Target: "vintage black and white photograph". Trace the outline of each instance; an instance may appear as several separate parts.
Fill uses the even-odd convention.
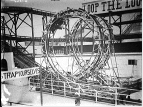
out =
[[[142,106],[142,0],[1,0],[1,106],[95,106]]]

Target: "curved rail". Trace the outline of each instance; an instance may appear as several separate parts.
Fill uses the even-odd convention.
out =
[[[53,12],[42,10],[29,7],[25,7],[11,6],[3,6],[1,9],[1,13],[5,13],[9,12],[13,13],[11,12],[17,13],[21,13],[19,14],[24,13],[30,13],[38,15],[52,16],[53,16],[56,14]]]
[[[94,15],[94,16],[89,14],[85,11],[82,9],[72,9],[68,8],[67,10],[57,13],[54,17],[47,25],[47,27],[44,32],[47,32],[43,35],[42,39],[43,47],[43,53],[46,59],[48,64],[53,70],[55,74],[59,75],[62,79],[64,78],[65,81],[74,82],[84,79],[91,77],[93,73],[98,73],[97,77],[106,85],[109,85],[104,77],[100,72],[106,64],[112,53],[112,47],[113,49],[112,43],[113,35],[111,27],[108,24],[104,19],[99,17],[99,16]],[[64,29],[65,31],[65,42],[66,52],[65,54],[70,57],[70,56],[74,58],[73,60],[77,63],[79,69],[74,72],[76,73],[72,74],[68,74],[66,70],[62,68],[58,62],[54,53],[54,39],[57,39],[56,35],[59,29]],[[88,64],[82,57],[82,54],[81,49],[83,45],[84,47],[83,42],[85,38],[92,38],[93,47],[92,48],[90,56]],[[72,25],[69,24],[72,19],[74,20],[78,20]],[[82,37],[78,36],[83,34],[83,32],[88,32]],[[82,44],[79,44],[79,41],[82,42]],[[70,81],[67,76],[67,74],[70,78]],[[70,26],[72,26],[71,30]]]

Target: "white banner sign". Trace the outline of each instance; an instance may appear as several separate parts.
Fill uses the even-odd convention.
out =
[[[3,81],[15,79],[22,78],[30,76],[39,75],[39,67],[33,67],[33,68],[19,69],[12,70],[8,71],[1,71],[1,81]]]
[[[95,14],[106,13],[110,11],[118,11],[129,10],[133,9],[142,8],[142,0],[99,0],[97,1],[90,2],[84,3],[82,5],[83,9],[90,13],[91,14]]]

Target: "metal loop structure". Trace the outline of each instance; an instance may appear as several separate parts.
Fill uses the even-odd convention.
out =
[[[107,85],[108,85],[105,78],[103,77],[107,76],[102,74],[101,72],[108,62],[108,60],[113,51],[113,47],[112,43],[113,39],[113,35],[112,30],[110,26],[107,22],[107,21],[100,17],[96,15],[92,15],[88,13],[84,10],[79,8],[80,9],[74,9],[68,8],[67,10],[57,13],[52,20],[50,20],[44,32],[46,33],[42,36],[42,42],[43,46],[42,50],[47,62],[47,64],[53,70],[51,71],[55,76],[59,78],[57,79],[75,82],[82,81],[86,82],[91,78],[95,78],[96,81],[101,82]],[[64,56],[65,58],[65,64],[63,65],[61,59],[60,58]],[[59,53],[61,54],[57,54],[57,51],[63,51]]]

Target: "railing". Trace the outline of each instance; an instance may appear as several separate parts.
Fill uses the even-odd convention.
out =
[[[39,67],[41,66],[41,67],[42,67],[42,71],[44,74],[43,75],[48,72],[45,67],[44,67],[40,65],[40,64],[35,61],[34,61],[32,57],[33,57],[32,54],[29,58],[29,56],[27,56],[26,52],[27,53],[29,52],[25,51],[26,53],[22,53],[24,52],[22,51],[21,51],[15,47],[11,47],[13,48],[14,58],[16,62],[19,62],[17,63],[21,65],[18,65],[23,68],[36,67],[34,66]],[[10,49],[10,45],[7,43],[4,44],[8,50]],[[22,47],[21,44],[20,46]]]
[[[128,34],[133,28],[134,23],[132,24],[128,24],[125,26],[124,27],[122,30],[122,34]],[[131,20],[136,20],[142,17],[140,16],[142,15],[140,15],[136,13],[131,17],[130,21]]]
[[[8,6],[3,6],[2,8],[2,12],[5,12],[6,10],[6,12],[10,10],[19,11],[23,11],[31,13],[36,13],[36,14],[40,13],[40,15],[45,14],[46,15],[50,14],[48,15],[51,16],[55,15],[55,12],[52,12],[38,9],[26,7],[22,7]]]
[[[142,102],[138,100],[135,100],[127,98],[128,97],[131,95],[127,94],[122,94],[123,89],[124,91],[128,90],[137,92],[141,90],[130,89],[117,87],[102,86],[96,85],[85,84],[75,83],[74,84],[74,85],[69,86],[67,82],[60,81],[48,80],[44,80],[42,86],[43,86],[42,88],[43,92],[49,93],[53,95],[57,95],[60,96],[74,98],[78,96],[74,93],[78,92],[80,94],[80,98],[83,100],[89,100],[98,103],[104,103],[114,105],[119,105],[123,104],[132,105],[142,105]],[[41,80],[37,79],[30,78],[29,81],[29,89],[32,91],[40,91],[40,81]],[[85,91],[83,93],[81,90],[81,88]],[[31,89],[34,85],[35,89]],[[80,85],[81,87],[79,87]]]
[[[21,103],[9,102],[8,101],[9,105],[9,106],[13,106],[13,104],[20,105],[18,106],[22,105],[27,106],[33,106],[31,105]]]
[[[24,68],[29,68],[29,66],[22,61],[16,57],[14,57],[14,59],[15,63],[19,64],[15,67],[19,67],[23,69]]]

